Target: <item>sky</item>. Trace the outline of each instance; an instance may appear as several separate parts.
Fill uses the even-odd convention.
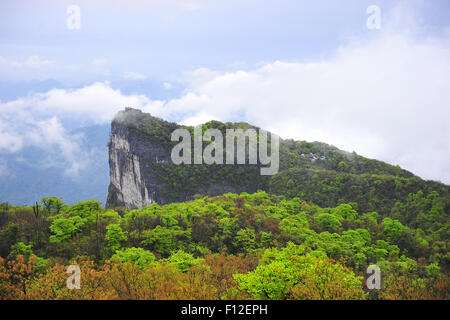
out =
[[[450,183],[450,2],[446,0],[419,1],[335,0],[304,1],[208,0],[92,1],[82,0],[0,1],[0,154],[13,154],[30,147],[58,150],[67,161],[67,175],[76,175],[87,166],[88,153],[83,153],[83,138],[70,132],[79,127],[108,124],[117,112],[127,106],[138,108],[164,119],[192,125],[214,119],[224,121],[245,121],[277,133],[283,138],[325,142],[345,150],[398,165],[424,178]],[[369,28],[367,23],[373,15],[370,5],[379,8],[379,28]],[[73,6],[79,11],[79,27],[75,24]],[[1,162],[0,175],[7,170],[8,164]]]

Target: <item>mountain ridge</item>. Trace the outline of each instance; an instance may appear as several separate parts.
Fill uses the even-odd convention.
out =
[[[109,145],[110,183],[108,191],[107,207],[140,208],[154,203],[163,204],[192,200],[196,194],[204,196],[215,196],[229,192],[255,192],[259,190],[290,197],[301,195],[304,199],[320,205],[336,205],[340,202],[356,202],[368,211],[382,204],[382,211],[390,211],[395,204],[396,199],[393,194],[403,199],[411,192],[423,190],[428,194],[433,191],[443,194],[449,194],[450,187],[438,182],[426,181],[403,169],[378,160],[366,158],[337,148],[322,142],[295,141],[291,139],[280,139],[280,167],[278,173],[270,177],[259,175],[258,165],[175,165],[170,161],[170,149],[179,142],[171,141],[170,136],[174,129],[183,128],[193,132],[193,127],[166,121],[134,108],[128,108],[118,113],[111,124],[111,133]],[[203,130],[214,128],[221,130],[259,128],[243,122],[235,123],[224,123],[214,120],[203,124]],[[366,199],[369,194],[378,196],[378,201]],[[386,194],[383,189],[394,190],[392,195]],[[339,191],[342,185],[346,192]],[[334,199],[331,203],[328,198]]]

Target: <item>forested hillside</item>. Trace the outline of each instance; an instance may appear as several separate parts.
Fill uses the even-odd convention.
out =
[[[318,197],[328,192],[322,184],[308,192],[324,205],[320,206],[304,197],[306,193],[295,190],[285,196],[270,195],[264,191],[209,197],[198,195],[191,201],[161,205],[156,204],[135,210],[120,208],[104,210],[98,201],[86,201],[69,206],[56,198],[45,198],[31,207],[17,207],[4,204],[0,207],[0,298],[5,299],[449,299],[450,230],[449,216],[450,200],[448,193],[428,190],[417,190],[413,180],[402,178],[394,179],[368,175],[366,185],[350,172],[340,175],[328,175],[328,171],[315,173],[330,185],[335,184],[358,188],[393,184],[391,192],[405,194],[404,201],[380,202],[376,187],[368,196],[355,190],[358,202],[345,202],[339,192],[331,199]],[[367,266],[375,263],[381,270],[382,290],[368,290],[365,283]],[[81,266],[81,290],[70,290],[66,287],[67,267],[70,263]],[[280,187],[298,178],[295,171],[276,180]]]
[[[279,147],[279,172],[272,176],[260,175],[260,165],[176,165],[170,161],[170,151],[176,143],[169,138],[174,129],[185,128],[193,134],[194,128],[171,123],[128,107],[113,120],[109,146],[111,181],[106,209],[98,201],[90,200],[70,205],[55,197],[45,198],[31,206],[13,206],[6,203],[0,204],[0,299],[448,299],[450,284],[449,274],[450,268],[450,187],[438,182],[426,181],[399,167],[344,151],[323,143],[280,139]],[[225,134],[226,129],[260,129],[245,123],[225,123],[211,121],[202,125],[202,132],[215,127]],[[81,269],[81,289],[71,290],[66,287],[68,265],[78,265]],[[381,270],[382,288],[371,290],[366,286],[367,268],[376,264]]]

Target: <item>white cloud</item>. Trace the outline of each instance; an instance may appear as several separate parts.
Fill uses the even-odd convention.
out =
[[[11,118],[18,122],[14,125],[6,127],[0,121],[0,149],[2,152],[13,153],[29,146],[38,147],[46,151],[47,156],[41,165],[45,167],[62,166],[66,174],[73,176],[77,176],[80,170],[86,169],[90,162],[89,154],[81,148],[83,136],[79,135],[72,135],[67,132],[60,122],[58,118],[54,117],[43,120],[39,120],[33,117],[31,113],[27,114],[23,112],[16,114]],[[3,118],[5,114],[0,114]]]
[[[104,66],[108,64],[108,60],[104,58],[99,58],[92,60],[91,63],[93,66]]]
[[[2,128],[2,124],[0,121],[0,150],[3,149],[9,150],[11,152],[15,152],[19,150],[23,147],[23,142],[22,137],[16,134],[14,134],[10,132],[4,131],[4,128]]]
[[[168,82],[164,82],[163,85],[164,88],[167,89],[172,89],[174,87],[172,83]]]
[[[192,126],[208,122],[212,120],[218,120],[217,118],[209,114],[205,113],[201,113],[185,118],[179,123],[183,125]]]
[[[111,72],[109,69],[109,67],[108,60],[104,58],[98,58],[91,61],[92,68],[91,70],[94,74],[99,75],[104,77],[108,77],[111,76]]]
[[[83,151],[81,146],[83,137],[80,135],[69,135],[56,117],[53,117],[45,120],[36,122],[36,126],[33,132],[29,136],[31,144],[47,150],[50,155],[53,148],[57,148],[58,151],[64,159],[66,163],[65,172],[70,175],[75,176],[89,165],[90,160],[86,151]]]
[[[36,69],[40,68],[54,64],[54,61],[43,59],[37,56],[31,56],[24,60],[22,61],[5,59],[7,58],[0,56],[0,70],[4,71],[8,71],[12,69],[20,69],[24,68],[25,69],[27,68]]]
[[[48,77],[54,73],[56,66],[55,61],[44,59],[34,55],[27,58],[23,60],[12,59],[8,59],[0,55],[0,79],[6,79],[11,80],[41,78],[44,74]]]
[[[0,152],[14,153],[31,146],[42,148],[48,153],[48,162],[42,165],[51,166],[59,166],[64,165],[64,169],[67,174],[74,176],[81,170],[87,167],[92,160],[90,156],[95,156],[95,151],[82,149],[83,136],[69,134],[62,124],[60,120],[81,121],[87,124],[98,123],[104,123],[110,121],[117,112],[127,106],[135,106],[146,109],[157,102],[151,102],[144,96],[123,96],[120,91],[112,89],[108,83],[94,83],[93,85],[73,90],[54,89],[44,93],[40,93],[5,103],[0,102]],[[65,161],[62,165],[61,158]]]
[[[123,78],[127,80],[146,80],[147,78],[148,77],[144,75],[137,72],[126,72],[123,74]]]
[[[112,89],[107,82],[102,83],[100,82],[91,85],[76,89],[71,90],[61,89],[53,89],[45,93],[38,93],[34,95],[3,103],[0,102],[0,116],[11,115],[21,113],[21,117],[32,114],[36,114],[48,116],[55,115],[62,117],[78,117],[92,123],[102,123],[110,121],[118,111],[122,109],[126,106],[134,106],[142,108],[150,108],[158,101],[151,101],[146,97],[142,95],[124,95],[118,90]]]

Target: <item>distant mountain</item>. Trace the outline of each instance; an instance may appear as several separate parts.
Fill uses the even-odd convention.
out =
[[[108,172],[107,143],[109,136],[109,125],[97,125],[74,130],[71,134],[84,134],[82,150],[89,153],[89,167],[79,172],[78,176],[70,176],[65,173],[66,166],[64,160],[60,159],[56,152],[49,155],[48,152],[36,147],[26,148],[17,153],[0,155],[0,164],[4,165],[0,176],[0,202],[6,202],[16,205],[29,205],[45,196],[61,197],[67,203],[71,204],[88,199],[93,199],[105,203],[109,179]],[[50,166],[46,165],[50,156],[54,160]]]

